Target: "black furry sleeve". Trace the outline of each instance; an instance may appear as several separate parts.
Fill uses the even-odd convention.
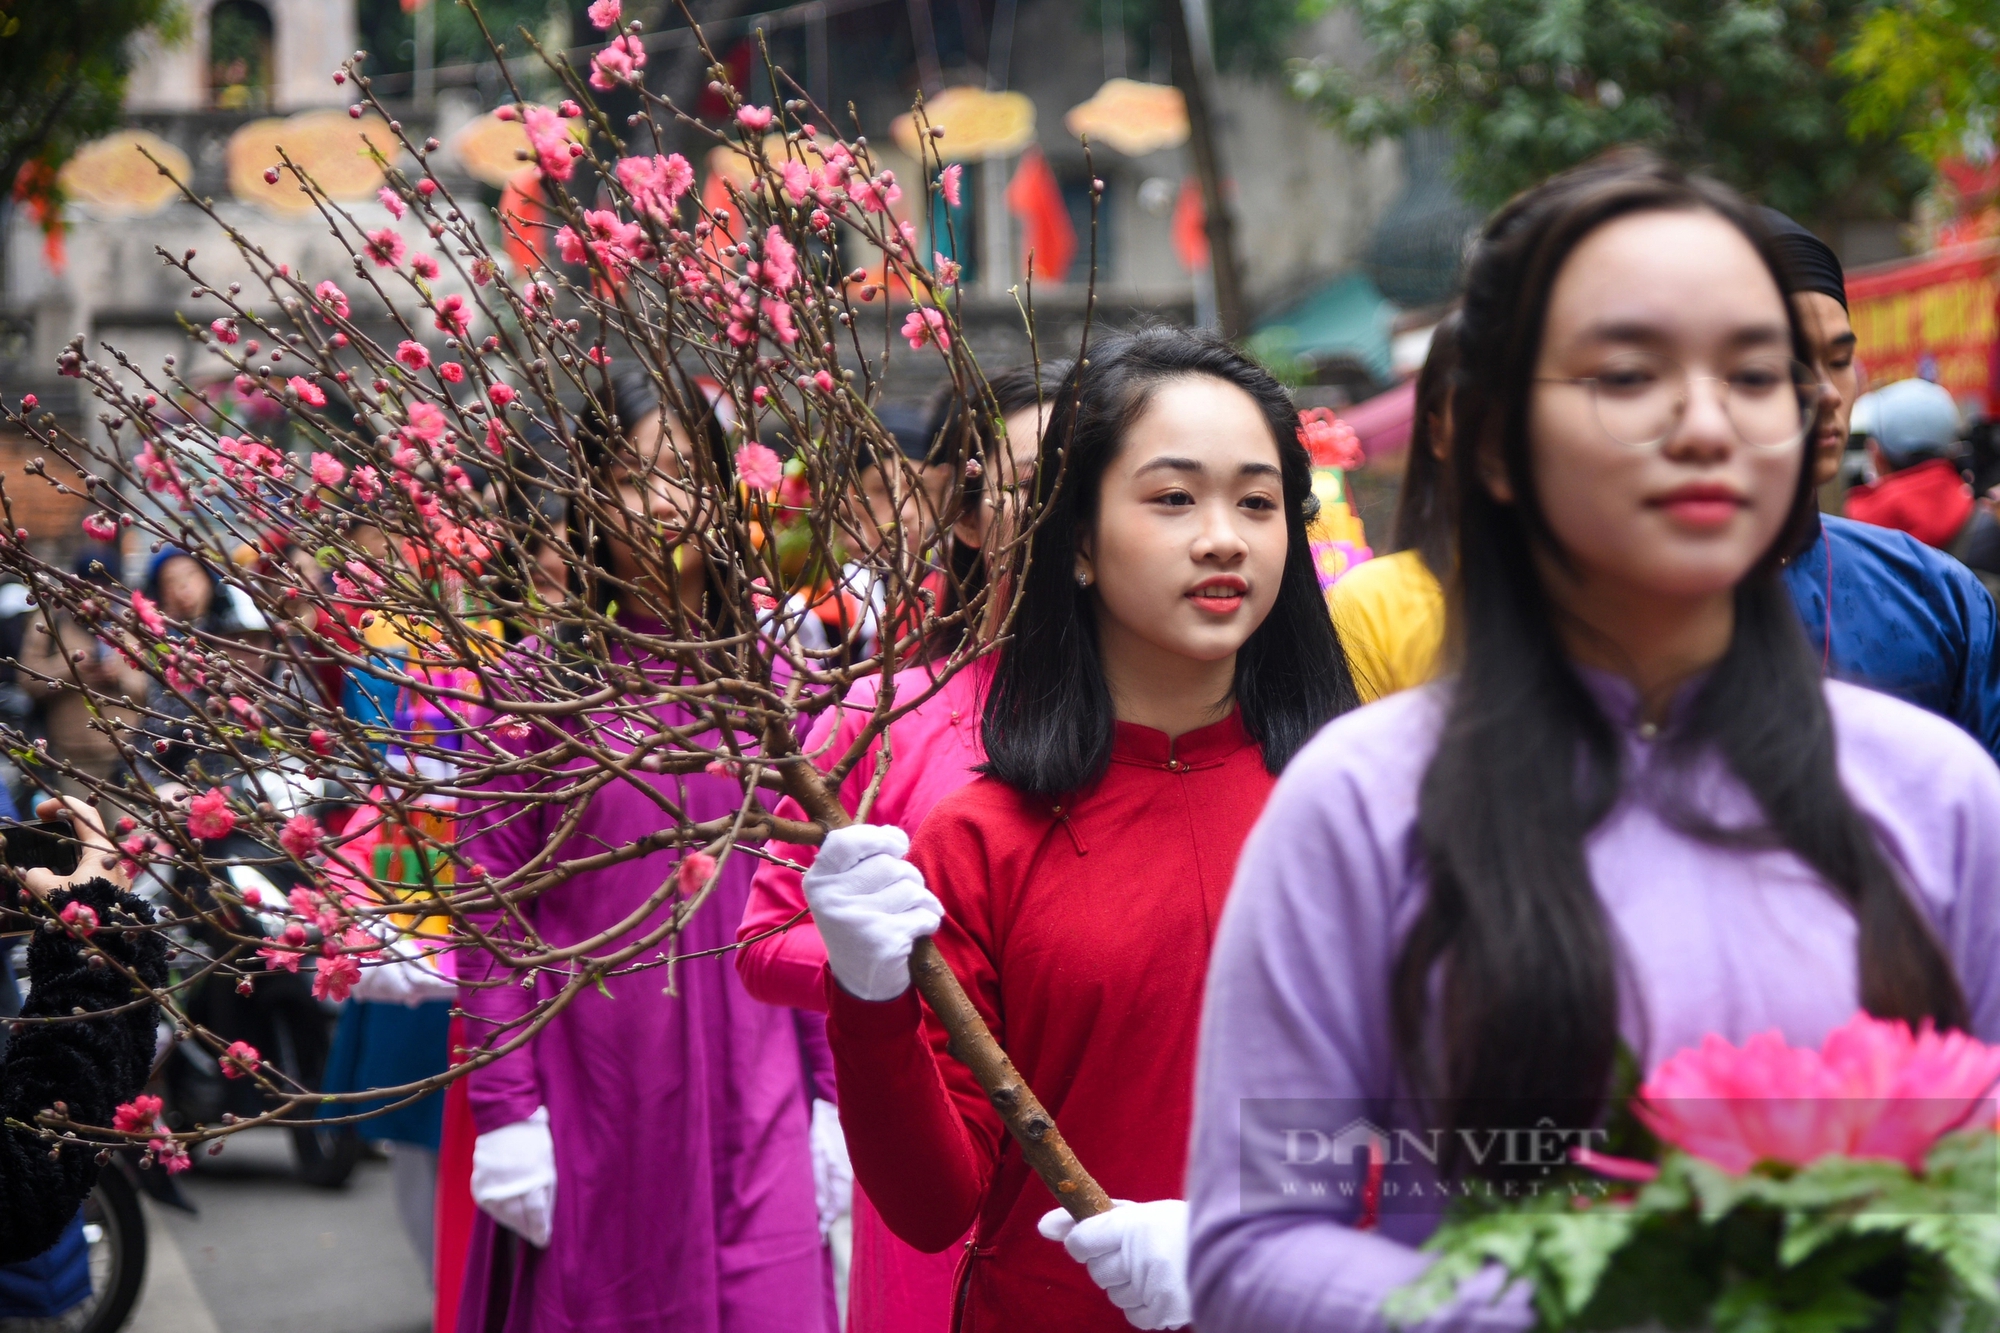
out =
[[[109,1127],[116,1107],[144,1090],[154,1053],[158,1005],[148,1002],[95,1021],[15,1024],[0,1073],[0,1265],[37,1256],[53,1245],[97,1180],[96,1146],[72,1145],[51,1158],[50,1144],[30,1128],[36,1115],[60,1100],[77,1123]],[[116,1009],[142,996],[119,966],[90,967],[86,943],[70,933],[37,930],[28,947],[29,994],[21,1012],[23,1019]],[[75,901],[95,911],[99,925],[86,942],[157,989],[166,982],[166,943],[156,931],[125,932],[124,926],[153,922],[153,912],[143,901],[100,879],[54,894],[34,914],[39,922]]]

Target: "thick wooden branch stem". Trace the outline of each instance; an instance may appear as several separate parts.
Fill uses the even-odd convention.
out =
[[[930,937],[916,940],[909,963],[914,986],[947,1031],[949,1052],[972,1072],[1022,1150],[1024,1158],[1069,1213],[1079,1220],[1110,1210],[1113,1202],[1068,1146],[1050,1114],[1023,1079]],[[785,774],[787,788],[811,818],[829,830],[852,823],[830,786],[808,765],[790,765]]]
[[[910,962],[913,984],[949,1033],[949,1050],[973,1073],[1022,1150],[1024,1158],[1069,1213],[1079,1220],[1108,1211],[1113,1203],[1102,1187],[1090,1176],[1062,1136],[1053,1119],[1000,1046],[930,937],[915,941]]]

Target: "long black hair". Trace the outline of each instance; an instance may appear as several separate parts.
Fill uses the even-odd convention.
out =
[[[927,409],[925,466],[964,459],[973,463],[959,482],[959,513],[975,514],[984,502],[987,472],[994,464],[995,452],[1004,447],[1004,418],[1043,404],[1052,405],[1058,388],[1072,365],[1068,358],[1014,366],[988,377],[984,393],[969,396],[952,383],[938,389]],[[986,551],[948,531],[944,534],[946,586],[937,614],[947,617],[978,597],[988,580],[990,560]],[[927,639],[920,652],[924,661],[946,656],[984,629],[969,621]]]
[[[1452,490],[1446,461],[1440,457],[1439,446],[1449,443],[1437,437],[1450,419],[1452,385],[1459,371],[1459,311],[1454,307],[1435,325],[1426,359],[1415,385],[1412,427],[1404,474],[1392,528],[1391,552],[1416,550],[1430,571],[1441,580],[1449,577],[1452,558]]]
[[[1780,293],[1788,289],[1761,224],[1734,192],[1642,153],[1624,152],[1563,174],[1511,202],[1488,223],[1470,267],[1461,328],[1463,367],[1453,400],[1458,559],[1449,597],[1458,670],[1438,748],[1422,781],[1418,826],[1430,891],[1397,961],[1393,984],[1394,1031],[1405,1074],[1455,1128],[1531,1125],[1546,1114],[1571,1127],[1602,1111],[1618,1054],[1621,991],[1614,938],[1585,861],[1584,840],[1615,804],[1623,785],[1617,732],[1565,653],[1552,603],[1537,571],[1536,552],[1563,555],[1538,500],[1527,422],[1551,286],[1581,240],[1613,220],[1649,211],[1708,212],[1730,223],[1755,247]],[[1838,780],[1834,735],[1817,668],[1778,576],[1779,557],[1814,518],[1811,452],[1804,449],[1787,527],[1736,589],[1733,641],[1662,742],[1669,773],[1691,775],[1698,758],[1719,757],[1758,804],[1763,824],[1726,830],[1679,812],[1690,832],[1727,843],[1786,847],[1811,866],[1857,918],[1861,1003],[1874,1015],[1962,1028],[1968,1009],[1950,964]],[[1502,467],[1516,500],[1502,503],[1482,479],[1482,461]],[[1793,319],[1794,354],[1805,361],[1803,339]]]
[[[1259,406],[1280,455],[1288,549],[1276,603],[1237,654],[1233,691],[1246,730],[1261,744],[1265,765],[1277,773],[1323,723],[1358,704],[1354,683],[1325,607],[1309,550],[1304,509],[1311,492],[1311,458],[1297,435],[1297,410],[1287,392],[1269,373],[1222,340],[1178,328],[1154,327],[1092,345],[1087,359],[1072,368],[1054,395],[1049,423],[1041,441],[1034,481],[1041,518],[1032,538],[1013,635],[1002,650],[983,713],[984,771],[1024,791],[1054,796],[1094,782],[1109,761],[1115,729],[1114,707],[1103,671],[1091,598],[1072,581],[1078,542],[1096,520],[1102,475],[1159,387],[1175,380],[1206,376],[1240,388]]]

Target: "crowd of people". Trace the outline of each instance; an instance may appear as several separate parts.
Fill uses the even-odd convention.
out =
[[[395,1145],[400,1208],[437,1285],[439,1330],[794,1330],[1382,1329],[1384,1298],[1419,1272],[1441,1208],[1285,1188],[1287,1134],[1358,1117],[1393,1131],[1594,1123],[1627,1055],[1644,1068],[1710,1034],[1816,1043],[1857,1009],[2000,1040],[2000,673],[1993,594],[2000,526],[1958,470],[1959,410],[1935,384],[1865,385],[1839,261],[1813,233],[1702,178],[1628,151],[1574,169],[1520,196],[1486,223],[1424,369],[1391,549],[1322,591],[1311,553],[1312,465],[1289,393],[1249,356],[1210,336],[1164,326],[1101,339],[1084,358],[991,375],[1000,421],[957,523],[938,525],[960,404],[894,424],[915,487],[886,486],[887,458],[852,478],[858,529],[901,539],[942,569],[1005,591],[960,639],[982,651],[932,692],[935,651],[892,681],[915,705],[873,740],[838,788],[852,825],[728,861],[682,933],[675,985],[613,983],[575,995],[521,1048],[363,1131]],[[535,799],[591,760],[582,744],[427,811],[428,829],[498,876],[736,812],[744,791],[733,774],[625,771],[576,804]],[[554,969],[515,985],[491,950],[370,967],[342,1012],[328,1084],[338,1091],[406,1083],[518,1025],[563,985]],[[704,561],[643,562],[640,544],[688,517],[680,426],[632,379],[608,415],[631,426],[591,479],[618,514],[589,554],[625,591],[607,611],[645,635],[712,605]],[[0,589],[1,708],[59,763],[12,774],[16,794],[84,795],[67,769],[112,781],[120,754],[66,676],[74,666],[101,696],[145,704],[148,681],[86,628],[37,624],[15,589]],[[1055,1202],[910,981],[911,952],[928,937],[1114,1207],[1079,1220]],[[469,923],[484,937],[561,951],[627,935],[682,854],[662,838]],[[277,671],[273,626],[193,555],[166,549],[143,581],[169,615],[240,644],[243,670]],[[436,748],[420,705],[365,671],[287,683]],[[805,749],[829,770],[856,747],[884,683],[869,677],[817,720]],[[846,577],[823,629],[871,644],[906,633],[876,586]],[[1424,1328],[1528,1329],[1529,1301],[1480,1279]],[[349,858],[386,883],[435,883],[357,792],[355,826],[386,831]],[[419,660],[420,628],[315,624],[367,655]],[[153,787],[178,781],[172,715],[145,707]],[[549,607],[581,594],[555,544],[527,575]],[[1821,502],[1858,435],[1874,475],[1830,515]],[[29,886],[137,914],[122,881]],[[38,935],[53,1004],[86,980]],[[830,1239],[852,1193],[844,1316]],[[621,648],[610,665],[639,682],[675,669]],[[701,721],[662,691],[649,722],[662,732]],[[1495,1177],[1503,1165],[1446,1157],[1441,1177]],[[519,758],[551,741],[526,727],[494,742]],[[115,579],[113,552],[90,553],[78,575]]]

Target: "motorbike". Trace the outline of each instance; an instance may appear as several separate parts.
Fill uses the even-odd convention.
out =
[[[312,959],[308,956],[296,973],[238,957],[238,976],[211,970],[181,992],[187,1016],[226,1043],[242,1040],[255,1048],[283,1085],[318,1090],[324,1075],[339,1006],[312,995]],[[226,1113],[247,1118],[266,1112],[280,1102],[248,1078],[227,1078],[218,1057],[200,1041],[175,1041],[163,1068],[164,1117],[174,1130],[218,1122]],[[276,905],[307,879],[292,860],[239,831],[204,845],[205,859],[225,864],[221,872],[240,900]],[[288,1127],[297,1172],[303,1181],[324,1189],[346,1184],[364,1149],[354,1127],[296,1124]],[[176,869],[175,892],[199,904],[235,935],[274,939],[286,923],[276,913],[249,906],[239,908],[214,896],[203,875],[186,866]],[[283,815],[322,807],[320,785],[294,775],[266,773],[238,779],[247,801],[270,801]],[[190,931],[190,944],[177,961],[187,977],[199,973],[208,959],[234,946],[224,928],[205,920]]]

